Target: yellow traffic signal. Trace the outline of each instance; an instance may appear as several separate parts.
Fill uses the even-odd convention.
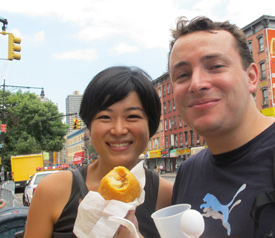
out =
[[[21,50],[21,46],[19,45],[21,42],[21,38],[17,37],[15,37],[12,33],[8,33],[9,37],[8,44],[8,59],[10,60],[17,59],[15,60],[20,60],[21,58],[21,54],[15,52],[20,52]]]
[[[72,129],[77,129],[78,119],[76,118],[74,118],[73,121]]]
[[[80,129],[81,129],[81,121],[79,119],[77,122],[77,127],[75,128]]]

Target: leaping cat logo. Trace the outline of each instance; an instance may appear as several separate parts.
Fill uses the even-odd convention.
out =
[[[229,214],[233,208],[241,202],[241,200],[236,201],[233,205],[232,204],[234,201],[237,195],[246,188],[246,184],[243,184],[236,193],[232,200],[226,205],[222,205],[217,198],[213,195],[209,193],[208,192],[202,200],[206,203],[201,204],[200,208],[203,209],[204,214],[202,215],[209,218],[210,216],[214,219],[221,219],[223,223],[223,226],[227,229],[227,233],[230,237],[231,229],[229,222],[228,223]],[[231,206],[233,207],[229,208]]]

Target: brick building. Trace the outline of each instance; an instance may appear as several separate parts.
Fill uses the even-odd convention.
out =
[[[242,28],[246,35],[248,39],[248,43],[251,51],[253,55],[254,60],[258,67],[260,74],[258,85],[255,98],[258,109],[264,114],[268,116],[275,116],[275,109],[274,111],[275,103],[275,17],[273,16],[264,15],[262,16],[246,26]]]

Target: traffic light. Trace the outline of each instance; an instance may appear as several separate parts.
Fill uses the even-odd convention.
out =
[[[81,121],[79,119],[77,122],[77,129],[81,129]]]
[[[12,33],[8,33],[9,37],[8,42],[8,59],[10,60],[17,59],[15,60],[20,60],[21,58],[21,54],[15,52],[20,52],[21,50],[21,46],[19,45],[21,42],[21,38],[17,37],[15,37]]]
[[[78,119],[76,118],[74,118],[73,121],[72,129],[77,129]]]

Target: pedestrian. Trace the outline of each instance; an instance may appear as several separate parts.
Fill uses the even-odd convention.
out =
[[[178,171],[179,166],[178,163],[175,164],[176,174]]]
[[[275,118],[263,116],[257,108],[253,94],[257,90],[259,74],[257,66],[254,62],[248,46],[246,37],[242,30],[229,22],[215,22],[205,17],[198,17],[190,21],[180,17],[172,34],[173,38],[170,45],[169,60],[169,71],[173,86],[175,105],[181,117],[190,127],[194,131],[204,138],[208,148],[201,151],[182,163],[178,171],[173,192],[173,204],[189,203],[204,216],[205,230],[201,237],[271,237],[275,232],[275,204],[263,208],[258,225],[254,232],[254,220],[250,215],[255,197],[262,193],[274,190],[273,173],[275,150]]]
[[[160,167],[161,166],[157,165],[157,173],[160,174]]]
[[[163,174],[163,164],[161,164],[160,167],[160,174]]]
[[[161,106],[159,97],[152,83],[149,75],[139,68],[133,67],[116,66],[108,68],[100,72],[91,80],[84,93],[80,108],[80,116],[89,130],[92,143],[99,156],[94,163],[78,168],[84,179],[89,191],[97,191],[101,180],[106,174],[116,166],[125,166],[130,170],[138,163],[139,157],[145,150],[150,139],[158,129],[161,112]],[[75,179],[71,171],[63,171],[48,176],[41,181],[35,191],[29,210],[26,227],[25,237],[29,238],[36,237],[44,238],[55,237],[77,237],[72,233],[80,199],[80,192]],[[171,205],[172,188],[173,184],[162,178],[149,169],[145,168],[146,181],[145,186],[145,200],[143,204],[136,208],[136,212],[130,211],[127,218],[133,220],[137,219],[139,223],[139,232],[146,237],[160,237],[152,219],[151,215],[155,210]],[[129,231],[121,226],[116,237],[129,237]]]

